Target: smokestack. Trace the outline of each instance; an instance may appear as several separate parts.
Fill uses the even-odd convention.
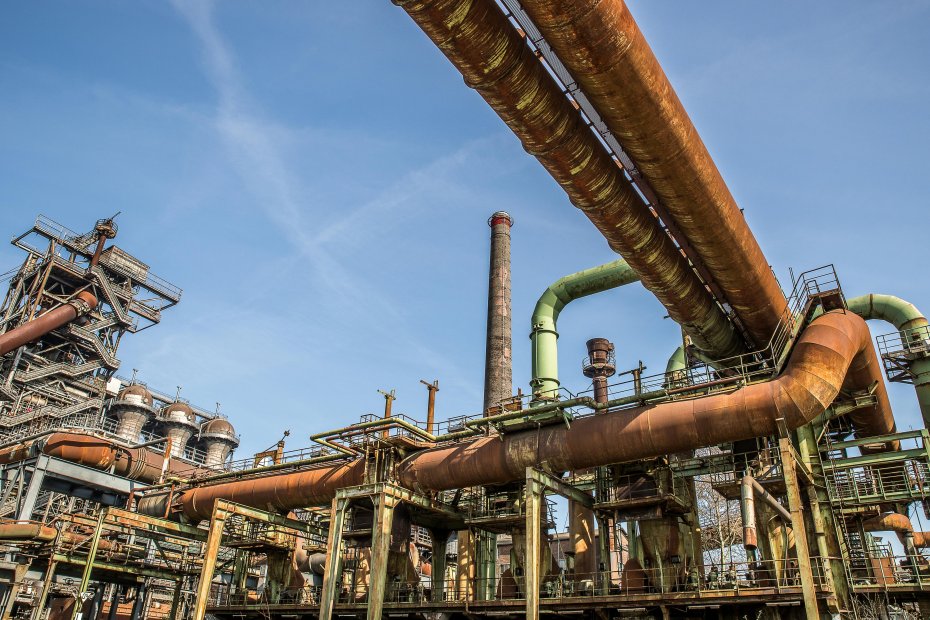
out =
[[[594,338],[587,341],[588,356],[583,362],[583,374],[587,377],[592,379],[594,390],[594,398],[596,402],[602,404],[608,402],[608,378],[614,375],[616,371],[614,352],[614,345],[606,338]]]
[[[488,221],[491,231],[486,354],[484,393],[484,411],[486,416],[490,408],[499,406],[503,400],[512,396],[512,346],[511,301],[510,230],[514,222],[507,212],[498,211],[491,216]]]

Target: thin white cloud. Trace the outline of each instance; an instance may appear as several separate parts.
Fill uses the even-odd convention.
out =
[[[213,19],[213,1],[173,0],[173,5],[192,30],[201,46],[205,72],[217,93],[218,103],[213,123],[239,176],[266,217],[297,251],[296,261],[313,271],[315,285],[325,288],[324,302],[335,306],[335,314],[342,310],[357,312],[359,308],[376,308],[380,320],[367,327],[406,342],[415,356],[441,361],[450,382],[470,385],[452,361],[423,344],[403,322],[397,304],[343,265],[337,257],[338,247],[325,247],[351,226],[354,230],[363,223],[370,227],[379,225],[372,216],[377,215],[381,221],[402,209],[416,208],[418,194],[442,193],[454,170],[465,164],[484,143],[477,140],[406,175],[360,207],[343,209],[347,214],[318,230],[314,206],[302,198],[308,193],[289,167],[281,144],[282,128],[280,124],[263,118],[239,75],[234,55],[226,44]],[[314,214],[314,222],[308,221],[308,214]]]

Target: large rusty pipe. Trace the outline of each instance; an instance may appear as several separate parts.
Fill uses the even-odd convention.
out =
[[[85,314],[97,306],[98,301],[94,295],[87,291],[81,291],[74,299],[39,316],[5,333],[0,336],[0,356],[14,350],[23,345],[27,344]]]
[[[907,538],[912,537],[914,548],[925,548],[930,547],[930,532],[915,531],[911,522],[907,515],[892,512],[883,514],[863,521],[863,528],[866,532],[885,531],[892,531],[899,535],[905,543]]]
[[[654,191],[664,208],[759,347],[767,345],[786,309],[786,300],[749,226],[677,95],[623,0],[521,0],[523,7]]]
[[[393,0],[406,11],[485,100],[520,139],[526,151],[535,156],[568,195],[572,203],[584,212],[607,240],[612,249],[622,255],[640,275],[644,286],[658,298],[675,321],[682,325],[698,347],[714,358],[722,358],[744,350],[743,343],[728,319],[684,257],[613,160],[525,42],[492,0]]]
[[[145,447],[133,447],[125,446],[104,438],[82,433],[70,432],[53,432],[46,437],[27,442],[0,450],[0,464],[6,464],[23,460],[32,455],[32,448],[37,442],[42,453],[74,463],[100,470],[112,470],[114,474],[134,480],[150,483],[158,482],[163,472],[169,475],[189,475],[200,471],[187,464],[171,460],[167,468],[164,467],[164,456]]]
[[[879,365],[864,320],[849,312],[835,311],[820,316],[802,333],[783,374],[772,381],[750,385],[727,393],[609,412],[574,420],[570,429],[560,425],[464,442],[416,453],[399,466],[401,482],[411,488],[432,491],[512,482],[523,478],[527,466],[542,466],[555,471],[574,470],[641,459],[776,433],[780,417],[790,429],[798,428],[826,410],[842,389],[857,389],[875,384],[876,404],[865,410],[875,420],[868,429],[878,436],[896,431]],[[328,503],[339,488],[361,484],[365,464],[360,460],[308,471],[281,474],[188,489],[175,498],[181,513],[190,520],[208,519],[216,500],[222,498],[253,506],[282,511]],[[167,514],[167,493],[140,500],[140,510],[149,514]]]
[[[216,500],[223,499],[263,509],[284,512],[298,508],[325,504],[331,501],[338,489],[363,484],[365,462],[360,459],[351,462],[328,467],[192,488],[180,494],[177,501],[180,514],[188,520],[197,521],[210,518]],[[167,505],[168,493],[144,497],[139,503],[139,511],[152,515],[165,515],[169,509]]]
[[[873,385],[877,403],[858,412],[872,419],[867,431],[877,435],[896,431],[881,371],[865,322],[853,313],[834,311],[816,318],[801,336],[782,375],[772,381],[749,385],[727,393],[624,410],[574,420],[570,429],[563,426],[553,426],[424,451],[409,457],[398,470],[403,483],[411,488],[437,490],[510,482],[522,478],[527,466],[542,466],[554,471],[567,471],[646,458],[777,433],[779,419],[783,419],[789,429],[798,428],[826,410],[842,389],[859,389]]]

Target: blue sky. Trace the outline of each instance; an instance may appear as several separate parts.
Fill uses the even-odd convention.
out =
[[[26,230],[39,212],[75,229],[88,229],[94,220],[121,210],[119,243],[151,264],[155,273],[185,288],[184,300],[158,326],[123,342],[124,373],[138,367],[141,378],[167,391],[183,385],[183,395],[209,409],[218,400],[244,437],[240,457],[271,444],[288,428],[291,447],[306,445],[308,433],[349,423],[383,406],[377,389],[397,389],[396,410],[422,419],[427,395],[418,379],[440,379],[439,416],[478,412],[481,401],[489,213],[502,208],[513,214],[514,378],[524,389],[529,379],[529,317],[538,294],[555,278],[615,258],[595,230],[403,12],[386,0],[345,2],[159,2],[5,3],[0,18],[0,211],[5,234]],[[930,289],[925,278],[930,81],[930,2],[639,2],[632,9],[732,189],[783,284],[794,271],[835,263],[847,294],[890,292],[930,309]],[[650,293],[635,286],[572,303],[559,324],[563,383],[573,390],[585,388],[579,369],[586,338],[603,335],[614,340],[622,369],[643,360],[652,372],[661,372],[679,334]],[[920,424],[910,386],[892,386],[900,428]],[[0,246],[0,268],[11,268],[20,258],[11,246]]]

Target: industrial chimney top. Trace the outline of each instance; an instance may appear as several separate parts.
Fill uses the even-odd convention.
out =
[[[488,221],[488,225],[493,228],[493,227],[501,224],[505,224],[509,227],[512,227],[514,222],[512,217],[508,213],[504,211],[498,211],[491,215]]]

